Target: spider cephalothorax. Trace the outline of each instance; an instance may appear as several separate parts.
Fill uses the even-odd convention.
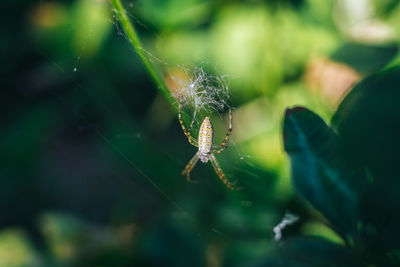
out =
[[[181,175],[186,175],[188,181],[190,181],[190,173],[198,161],[200,159],[204,164],[210,160],[214,169],[223,183],[230,189],[236,189],[229,180],[225,176],[216,159],[214,154],[218,154],[227,148],[230,135],[232,131],[232,111],[233,110],[229,109],[229,118],[230,124],[226,135],[222,143],[217,146],[213,145],[213,128],[210,120],[207,116],[202,123],[199,132],[198,140],[191,136],[191,130],[193,126],[194,122],[194,117],[188,129],[186,129],[182,120],[181,111],[181,101],[179,101],[179,121],[181,125],[185,135],[187,136],[189,143],[196,147],[198,147],[198,151],[193,157],[187,165]]]

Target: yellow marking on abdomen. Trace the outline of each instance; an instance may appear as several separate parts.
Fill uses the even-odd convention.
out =
[[[208,117],[206,117],[203,121],[200,128],[199,133],[198,142],[198,146],[200,154],[209,154],[211,151],[213,143],[213,128],[211,123]]]

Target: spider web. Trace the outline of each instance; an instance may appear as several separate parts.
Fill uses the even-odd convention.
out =
[[[212,109],[215,111],[222,111],[226,104],[226,100],[229,96],[227,87],[221,77],[208,75],[203,68],[197,67],[192,70],[189,67],[178,66],[191,80],[188,82],[174,77],[174,81],[180,85],[180,93],[184,95],[184,106],[193,106],[195,111],[194,116],[198,112]],[[196,219],[159,185],[154,178],[149,175],[147,170],[142,168],[137,164],[116,145],[99,127],[95,125],[76,108],[74,102],[64,96],[56,90],[49,91],[66,109],[70,109],[80,121],[87,125],[108,146],[134,169],[178,211],[185,215],[191,221],[196,224]],[[84,87],[80,82],[75,79],[80,70],[80,66],[83,62],[82,55],[87,48],[85,42],[81,42],[80,53],[76,55],[72,68],[66,67],[70,60],[66,59],[62,60],[54,59],[49,55],[40,47],[36,48],[46,61],[47,61],[75,86],[71,89],[81,94],[86,94]],[[114,27],[118,35],[122,36],[126,40],[130,42],[126,35],[119,25],[115,12],[107,2],[94,1],[93,4],[98,4],[107,5],[112,12],[108,20]],[[169,67],[169,64],[155,56],[144,48],[139,48],[148,55],[151,62]],[[128,12],[131,21],[140,26],[146,28],[146,26]],[[224,235],[218,230],[212,227],[211,231],[219,235]],[[142,138],[141,134],[137,133],[134,138]],[[90,33],[84,38],[88,39],[93,38]],[[101,103],[105,109],[110,110],[105,103]],[[115,118],[116,122],[121,119]],[[121,121],[122,125],[126,122]],[[43,4],[42,0],[39,5]],[[129,6],[133,5],[132,1]]]
[[[185,75],[185,78],[180,77],[170,74],[171,79],[175,82],[176,86],[172,91],[173,96],[181,101],[183,106],[189,106],[193,108],[194,112],[194,118],[196,114],[203,111],[208,112],[213,111],[221,114],[230,105],[228,104],[229,98],[229,89],[224,76],[213,75],[205,71],[204,68],[197,66],[191,69],[180,66]]]
[[[221,117],[227,109],[232,107],[229,104],[229,89],[228,84],[224,75],[218,75],[207,72],[205,66],[199,66],[189,67],[181,65],[177,66],[172,66],[163,60],[155,56],[144,48],[139,48],[147,54],[151,62],[155,64],[161,64],[167,71],[167,77],[174,83],[174,87],[169,87],[171,94],[177,101],[181,99],[184,108],[193,110],[189,115],[198,121],[199,113],[211,113],[219,115]],[[78,119],[90,127],[96,135],[135,170],[171,204],[175,209],[183,214],[196,225],[197,220],[191,213],[181,205],[158,184],[154,178],[149,175],[149,171],[142,167],[134,161],[127,155],[98,127],[91,124],[89,119],[87,118],[74,107],[74,103],[68,100],[57,92],[53,90],[51,93],[68,108],[72,110]],[[79,72],[82,59],[81,55],[76,56],[75,63],[72,69],[68,70],[43,52],[42,55],[70,80],[75,84],[75,90],[79,91],[85,94],[83,87],[75,78],[76,73]],[[130,42],[126,35],[119,25],[114,9],[109,20],[116,30],[118,35],[122,36],[126,40]],[[251,158],[251,156],[242,154],[236,147],[235,152],[242,161]],[[146,28],[146,26],[128,12],[131,21],[142,27]],[[209,230],[219,235],[225,235],[220,231],[213,227]],[[186,163],[186,159],[182,159],[181,165],[183,170]],[[139,132],[134,138],[142,138]],[[230,142],[230,146],[236,146],[234,142]],[[92,38],[89,34],[86,38]],[[117,121],[123,119],[115,118]],[[122,120],[121,124],[126,124]],[[108,104],[100,103],[105,106]],[[185,182],[183,178],[181,182]],[[171,154],[170,157],[175,157]],[[228,170],[227,175],[230,175]]]
[[[183,109],[182,113],[187,114],[190,120],[192,119],[199,125],[204,117],[199,115],[209,114],[207,115],[217,115],[222,121],[222,116],[227,113],[227,109],[234,109],[230,104],[230,92],[228,82],[228,75],[217,74],[211,63],[204,62],[199,65],[192,66],[182,65],[172,65],[156,56],[142,47],[139,47],[148,57],[151,62],[156,66],[160,64],[166,71],[165,80],[167,86],[171,94],[176,100],[176,106],[180,100]],[[233,140],[231,140],[228,145],[234,148],[233,150],[239,162],[249,161],[244,164],[248,167],[253,165],[249,160],[253,157],[242,153]],[[113,20],[112,22],[117,30],[118,34],[130,43],[131,42],[120,26],[116,14],[117,10],[113,10]],[[146,25],[128,12],[127,13],[131,21],[138,25],[147,29]],[[245,206],[252,201],[242,200],[241,203],[248,202]],[[252,176],[259,176],[255,171]],[[182,168],[185,166],[187,162],[183,162]],[[217,229],[213,229],[214,232],[219,233]],[[229,172],[225,173],[230,177]],[[169,154],[167,151],[165,154]]]

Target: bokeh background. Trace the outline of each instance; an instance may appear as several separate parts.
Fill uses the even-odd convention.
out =
[[[166,100],[151,79],[120,25],[109,2],[105,0],[41,1],[20,0],[1,3],[6,13],[1,20],[1,44],[0,139],[0,266],[231,266],[251,264],[269,256],[276,245],[273,229],[288,210],[300,217],[299,221],[283,230],[283,238],[296,234],[321,236],[339,244],[343,242],[306,203],[297,197],[291,183],[288,159],[283,150],[281,131],[285,107],[296,105],[307,106],[328,121],[345,95],[355,83],[369,74],[399,63],[398,45],[400,38],[400,5],[398,0],[251,0],[245,1],[223,0],[135,0],[122,2],[142,40],[143,50],[168,82],[173,77],[189,76],[193,69],[200,68],[211,75],[223,76],[230,89],[230,103],[234,108],[234,128],[229,148],[217,157],[227,177],[243,186],[243,191],[232,192],[222,184],[209,164],[198,164],[192,174],[193,183],[187,183],[180,173],[196,151],[187,141],[177,120],[177,107]],[[226,115],[210,113],[216,132],[216,143],[224,137],[227,126]],[[187,125],[190,121],[191,109],[186,109],[184,118]],[[196,134],[202,118],[198,118],[193,129]]]

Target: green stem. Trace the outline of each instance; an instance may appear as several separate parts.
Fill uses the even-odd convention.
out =
[[[141,60],[148,72],[153,81],[157,86],[157,87],[168,101],[171,105],[174,101],[174,99],[170,93],[161,75],[154,67],[151,63],[148,56],[143,49],[139,38],[136,32],[127,15],[126,11],[123,6],[120,0],[110,0],[112,6],[116,14],[120,24],[125,33],[128,40],[129,40],[137,54],[138,54]]]

